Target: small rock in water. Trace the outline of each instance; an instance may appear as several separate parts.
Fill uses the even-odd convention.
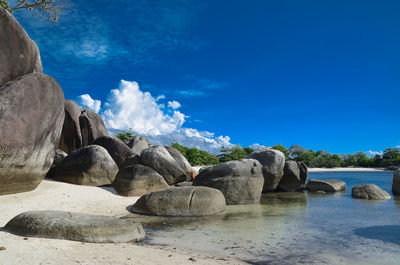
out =
[[[194,258],[193,257],[189,258],[190,261],[194,262],[198,261]]]
[[[5,250],[7,249],[4,247],[0,247],[0,251]]]

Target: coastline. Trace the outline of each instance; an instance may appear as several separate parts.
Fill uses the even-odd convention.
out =
[[[74,185],[45,179],[34,191],[0,196],[0,247],[6,247],[0,253],[1,264],[194,264],[247,264],[231,257],[217,257],[179,250],[172,250],[156,245],[147,245],[142,243],[97,244],[55,239],[29,238],[25,241],[23,237],[13,235],[1,230],[9,220],[22,212],[40,210],[56,210],[101,215],[122,217],[129,214],[126,208],[135,203],[138,197],[125,197],[117,195],[112,187],[94,187]]]
[[[391,171],[384,168],[362,168],[356,167],[352,168],[348,167],[341,167],[339,168],[308,168],[309,172],[358,172],[374,172]]]

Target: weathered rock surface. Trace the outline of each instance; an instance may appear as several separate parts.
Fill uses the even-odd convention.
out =
[[[169,187],[169,186],[164,179],[158,172],[151,168],[146,166],[140,165],[133,165],[135,166],[124,167],[120,169],[112,184],[117,193],[123,196],[139,196],[155,191]]]
[[[19,214],[6,224],[5,229],[7,232],[26,237],[52,238],[94,243],[114,243],[137,242],[145,239],[145,233],[140,223],[127,219],[120,219],[113,217],[92,215],[58,211],[33,211]]]
[[[373,184],[364,184],[353,187],[352,192],[352,197],[357,199],[374,200],[383,200],[390,199],[391,197],[387,192],[379,188],[377,185]]]
[[[79,118],[79,122],[82,136],[82,140],[83,146],[87,146],[93,144],[94,141],[98,138],[102,136],[107,136],[108,134],[106,127],[103,120],[102,119],[98,114],[88,109],[84,109],[81,114]]]
[[[53,177],[54,179],[65,182],[79,185],[98,186],[107,185],[112,183],[118,171],[118,167],[106,149],[97,145],[92,145],[78,149],[70,154],[69,154],[55,170]]]
[[[307,189],[312,192],[320,191],[331,192],[344,192],[346,188],[346,183],[342,181],[333,179],[325,180],[319,180],[311,179],[307,184]]]
[[[179,166],[186,174],[187,180],[190,180],[191,176],[191,175],[194,171],[194,170],[190,164],[180,151],[173,147],[167,146],[165,146],[166,149],[169,153],[175,160],[176,162]]]
[[[219,190],[206,187],[172,187],[161,190],[144,195],[129,209],[135,213],[150,215],[167,216],[204,216],[215,215],[225,211],[226,209],[226,205],[224,195]]]
[[[284,174],[280,182],[279,181],[278,189],[283,191],[292,192],[297,190],[300,189],[301,184],[300,173],[300,169],[297,162],[293,161],[286,161],[285,163],[284,170]]]
[[[118,138],[114,136],[102,136],[98,138],[92,144],[97,145],[104,147],[115,161],[119,168],[127,166],[135,165],[140,163],[139,155],[134,152],[123,142]]]
[[[57,149],[53,160],[53,163],[50,169],[46,175],[46,178],[52,178],[52,177],[54,173],[56,168],[61,164],[64,159],[68,154],[61,150]]]
[[[298,164],[300,171],[300,185],[305,187],[308,177],[308,168],[306,164],[302,162],[298,162]]]
[[[262,147],[247,156],[246,158],[258,160],[262,166],[262,170],[264,178],[264,183],[263,192],[270,192],[274,191],[277,187],[282,177],[285,163],[285,157],[283,153],[277,150],[272,149],[264,147]]]
[[[392,187],[392,191],[393,195],[400,195],[400,171],[395,171],[394,173]]]
[[[143,150],[149,148],[149,145],[147,141],[144,137],[140,136],[137,136],[130,140],[129,144],[128,142],[128,147],[132,149],[132,151],[139,155],[140,155]]]
[[[193,182],[193,186],[204,186],[214,188],[219,190],[224,194],[227,205],[258,203],[260,200],[264,181],[261,164],[255,159],[243,159],[236,161],[230,161],[211,167],[203,169],[196,177]]]
[[[175,183],[184,181],[187,179],[186,172],[180,166],[167,150],[164,146],[153,146],[146,149],[141,152],[140,159],[143,164],[150,167],[154,169],[161,175],[162,175],[168,184],[171,185],[175,184]]]
[[[82,138],[79,121],[80,116],[82,111],[76,103],[70,100],[66,100],[64,105],[65,113],[65,117],[61,136],[60,143],[58,148],[66,153],[70,153],[82,147]]]
[[[175,184],[176,187],[182,187],[189,186],[193,186],[193,182],[191,181],[183,181],[185,182],[180,182]]]
[[[52,77],[39,73],[35,73],[25,75],[10,82],[0,88],[0,195],[14,193],[29,191],[35,189],[44,177],[50,168],[59,142],[64,118],[64,98],[63,93],[59,85]],[[4,33],[0,31],[0,36]],[[4,50],[2,46],[0,50]]]
[[[42,72],[42,67],[39,50],[36,44],[29,37],[25,31],[10,13],[5,10],[4,8],[0,7],[0,82],[0,86],[4,85],[8,82],[26,74],[37,72]]]

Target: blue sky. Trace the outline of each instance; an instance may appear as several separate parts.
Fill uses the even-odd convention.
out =
[[[222,145],[237,144],[248,146],[253,144],[270,145],[281,143],[288,147],[298,144],[310,149],[341,153],[350,153],[358,151],[381,151],[386,148],[400,145],[399,101],[400,95],[400,2],[396,0],[299,1],[295,0],[270,1],[264,0],[212,0],[137,0],[133,1],[73,0],[66,2],[68,8],[63,11],[57,26],[49,25],[31,17],[29,13],[15,13],[17,18],[40,48],[45,73],[54,76],[63,88],[66,98],[73,99],[97,109],[111,129],[123,129],[132,128],[160,143],[177,140],[187,145],[203,147],[211,151],[216,150]]]

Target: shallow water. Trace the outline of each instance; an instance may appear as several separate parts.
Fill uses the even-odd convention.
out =
[[[339,179],[345,181],[347,185],[347,193],[335,194],[307,194],[307,192],[285,193],[274,193],[264,194],[260,204],[235,206],[229,206],[226,213],[215,217],[197,219],[177,218],[144,218],[143,222],[148,235],[147,244],[153,244],[218,256],[232,256],[256,264],[400,264],[400,202],[394,198],[384,201],[372,201],[356,200],[351,198],[351,188],[359,184],[374,183],[390,193],[393,174],[392,172],[313,172],[309,174],[309,179]]]

